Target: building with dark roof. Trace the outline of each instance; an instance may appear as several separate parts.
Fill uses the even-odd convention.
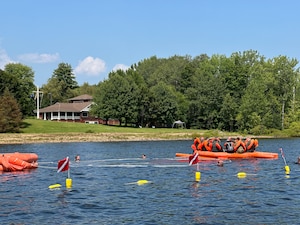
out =
[[[94,117],[90,117],[89,114],[90,108],[93,103],[92,100],[92,96],[86,95],[82,95],[74,98],[68,99],[68,103],[62,103],[58,102],[54,104],[44,108],[39,109],[39,119],[50,120],[64,121],[83,122],[90,122],[99,123],[98,119]]]
[[[57,121],[78,122],[94,124],[101,124],[118,125],[120,121],[111,119],[112,120],[106,121],[97,117],[91,116],[89,112],[91,107],[93,103],[93,97],[85,94],[86,95],[81,95],[67,100],[67,103],[61,103],[59,102],[44,108],[39,109],[39,116],[38,118],[46,120]]]

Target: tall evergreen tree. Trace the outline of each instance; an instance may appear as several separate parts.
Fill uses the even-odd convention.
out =
[[[12,132],[17,132],[19,131],[22,119],[22,114],[20,110],[20,108],[17,101],[9,91],[7,87],[3,93],[0,97],[0,131],[1,133]]]
[[[77,88],[79,87],[74,75],[73,70],[70,64],[64,63],[60,63],[57,69],[55,69],[53,73],[51,78],[49,79],[47,84],[42,86],[41,89],[47,101],[45,101],[43,106],[49,105],[50,99],[51,98],[51,103],[60,102],[66,99],[74,97]]]

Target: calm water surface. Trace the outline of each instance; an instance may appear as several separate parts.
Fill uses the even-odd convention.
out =
[[[40,168],[26,172],[6,173],[0,174],[0,200],[1,204],[0,219],[0,224],[150,224],[281,224],[300,224],[300,166],[294,163],[300,153],[300,139],[283,139],[267,140],[261,139],[260,144],[260,151],[279,152],[279,160],[240,160],[226,161],[223,167],[218,167],[215,161],[201,162],[198,167],[201,174],[201,182],[194,182],[197,166],[188,166],[188,161],[175,159],[175,152],[183,152],[190,153],[192,141],[166,141],[107,143],[68,143],[48,144],[0,145],[1,152],[33,152],[39,154]],[[71,161],[70,174],[74,184],[70,190],[65,187],[66,172],[56,173],[57,161],[67,156],[73,160],[76,154],[80,154],[82,160],[78,163]],[[291,170],[291,174],[287,176],[284,170],[284,162],[279,151],[280,146],[284,148],[284,155]],[[135,182],[142,179],[148,179],[151,183],[139,186]],[[49,185],[57,183],[62,184],[62,189],[48,189]],[[238,172],[247,172],[246,178],[240,179],[236,176]],[[141,159],[142,154],[146,154],[148,159]]]

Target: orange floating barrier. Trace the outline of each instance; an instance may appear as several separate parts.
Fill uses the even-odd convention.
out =
[[[272,159],[278,159],[278,153],[266,152],[259,152],[259,151],[240,153],[236,153],[218,152],[202,151],[198,151],[199,158],[200,157],[204,157],[214,159],[249,159],[253,158]],[[188,157],[192,155],[193,154],[183,153],[176,153],[176,157]]]
[[[38,162],[37,164],[38,156],[38,155],[34,153],[22,153],[17,152],[13,153],[0,153],[0,171],[6,172],[21,171],[27,169],[34,169],[38,167]]]

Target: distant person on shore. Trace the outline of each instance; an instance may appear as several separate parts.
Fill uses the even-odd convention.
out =
[[[80,161],[80,157],[81,156],[77,155],[75,157],[75,162],[79,162]]]

